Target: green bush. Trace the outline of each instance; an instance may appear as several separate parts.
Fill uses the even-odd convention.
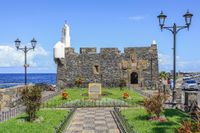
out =
[[[40,87],[36,86],[29,86],[25,88],[22,92],[22,100],[24,104],[26,107],[26,112],[28,115],[28,121],[34,121],[36,118],[36,113],[39,109],[40,108],[42,95],[41,93],[42,91]]]
[[[149,114],[151,115],[154,114],[158,117],[160,117],[160,115],[162,112],[164,108],[163,109],[163,105],[166,99],[164,94],[163,96],[161,93],[156,94],[158,95],[153,96],[150,98],[144,100],[144,106],[146,110],[148,113]]]
[[[126,80],[125,79],[121,79],[119,85],[121,91],[124,87],[126,87]]]

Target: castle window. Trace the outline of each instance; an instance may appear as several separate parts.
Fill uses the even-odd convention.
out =
[[[99,65],[94,65],[93,68],[93,73],[95,74],[99,74],[100,70]]]

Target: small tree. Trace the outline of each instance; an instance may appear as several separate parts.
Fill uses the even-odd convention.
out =
[[[40,87],[36,86],[28,86],[30,87],[26,87],[22,92],[22,100],[24,104],[26,107],[26,112],[28,115],[28,121],[34,121],[36,118],[36,113],[39,109],[41,104],[42,93],[41,95],[42,89],[41,91]]]
[[[144,106],[146,110],[150,115],[153,114],[154,114],[159,118],[161,113],[162,113],[164,107],[163,106],[164,102],[166,101],[166,97],[160,93],[156,94],[158,95],[153,96],[150,98],[144,100]]]
[[[126,88],[126,80],[125,79],[121,79],[120,82],[119,86],[120,88],[121,91],[125,86]]]

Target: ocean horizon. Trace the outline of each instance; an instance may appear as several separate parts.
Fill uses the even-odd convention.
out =
[[[0,88],[8,88],[20,85],[24,85],[24,73],[0,73]],[[27,76],[27,83],[30,84],[34,84],[43,83],[55,85],[56,83],[56,73],[28,73]]]

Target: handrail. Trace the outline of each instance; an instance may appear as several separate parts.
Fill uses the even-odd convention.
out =
[[[129,124],[128,120],[122,115],[120,110],[118,109],[120,108],[114,107],[114,114],[118,124],[120,127],[120,131],[123,133],[138,133],[138,132],[134,130],[133,126]]]
[[[66,127],[69,123],[69,122],[71,119],[73,115],[76,110],[76,108],[72,108],[67,116],[64,117],[64,120],[61,120],[60,124],[56,127],[53,129],[55,129],[55,133],[62,133],[63,129],[64,131],[64,127]]]

